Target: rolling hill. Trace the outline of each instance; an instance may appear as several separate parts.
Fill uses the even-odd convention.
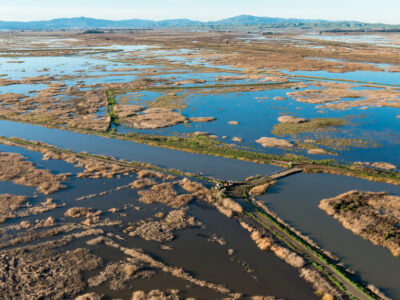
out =
[[[187,19],[177,19],[157,21],[137,19],[123,20],[116,21],[112,20],[98,19],[82,17],[74,18],[64,18],[42,21],[19,22],[7,21],[0,21],[0,30],[59,30],[64,29],[68,30],[75,29],[81,30],[94,29],[140,28],[156,28],[179,27],[209,27],[213,28],[218,27],[264,27],[268,28],[275,27],[301,27],[312,26],[310,27],[361,29],[364,28],[399,28],[399,26],[379,24],[373,24],[351,21],[341,21],[335,22],[323,20],[273,18],[271,17],[259,17],[247,15],[238,16],[217,21],[207,22],[195,21]]]

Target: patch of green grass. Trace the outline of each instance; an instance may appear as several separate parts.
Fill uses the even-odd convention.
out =
[[[296,136],[302,133],[324,131],[330,131],[350,124],[346,119],[334,118],[315,118],[317,119],[312,119],[306,122],[296,124],[292,123],[281,123],[274,125],[272,132],[275,135],[281,136],[286,135]]]
[[[116,92],[113,90],[108,90],[107,92],[106,90],[107,102],[107,111],[108,115],[110,118],[109,126],[107,131],[113,130],[114,132],[115,130],[115,128],[113,128],[113,124],[114,125],[118,126],[120,122],[117,114],[115,111],[115,105],[117,104],[116,99]]]
[[[347,210],[351,211],[360,207],[365,206],[365,204],[361,202],[357,201],[359,200],[355,200],[350,202],[345,202],[337,203],[333,204],[334,209],[338,211],[340,210],[347,211]]]
[[[332,149],[339,150],[343,150],[343,148],[353,147],[358,148],[367,148],[371,146],[376,147],[380,146],[377,144],[372,144],[371,142],[360,139],[342,138],[326,137],[316,139],[315,144],[323,146],[331,147]]]
[[[324,149],[315,145],[311,143],[300,142],[296,142],[296,147],[299,149],[307,150],[316,149],[320,149],[325,151],[327,153],[325,154],[333,155],[337,156],[338,154],[335,152]]]
[[[175,95],[175,93],[171,94],[164,94],[160,96],[153,100],[151,100],[145,101],[145,104],[150,108],[156,107],[157,108],[165,108],[182,111],[183,109],[187,108],[187,104],[185,103],[185,99],[186,95],[185,94],[181,94]]]
[[[24,121],[31,123],[38,123],[47,125],[52,126],[59,124],[59,121],[57,117],[56,116],[44,113],[29,113],[31,114],[26,114],[24,117]]]

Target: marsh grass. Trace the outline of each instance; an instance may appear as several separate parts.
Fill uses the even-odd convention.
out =
[[[316,119],[312,119],[306,122],[294,124],[295,123],[281,123],[274,125],[272,132],[275,135],[281,136],[286,135],[296,136],[302,133],[324,131],[331,131],[343,126],[351,124],[347,120],[343,119],[335,118],[318,118]]]
[[[321,137],[323,138],[318,138],[315,142],[315,144],[329,147],[335,150],[342,150],[345,148],[351,147],[360,148],[367,148],[372,146],[375,147],[379,147],[379,144],[370,142],[371,141],[367,141],[360,139],[343,138],[327,137]]]

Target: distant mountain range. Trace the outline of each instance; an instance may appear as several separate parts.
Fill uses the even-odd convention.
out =
[[[258,17],[247,15],[242,15],[236,17],[225,19],[218,21],[207,22],[195,21],[187,19],[178,19],[158,21],[135,19],[117,21],[82,17],[76,18],[65,18],[42,21],[19,22],[7,21],[0,21],[0,30],[64,30],[78,29],[82,30],[95,29],[139,28],[154,28],[177,27],[241,27],[264,27],[268,28],[277,27],[311,27],[360,29],[361,28],[393,28],[398,26],[379,24],[373,24],[351,21],[341,21],[335,22],[323,20],[297,19],[274,18],[268,17]]]

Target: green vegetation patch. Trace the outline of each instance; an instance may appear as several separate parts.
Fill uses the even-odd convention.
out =
[[[314,143],[302,142],[298,141],[295,143],[296,147],[296,148],[304,150],[320,150],[325,151],[325,154],[332,155],[338,156],[338,153],[316,146],[316,142],[314,145]]]
[[[352,201],[342,202],[338,203],[334,203],[333,206],[336,211],[345,210],[343,211],[350,210],[354,210],[366,205],[366,204],[361,201],[363,199],[352,199]]]
[[[315,118],[317,119],[312,119],[306,122],[296,124],[292,123],[281,123],[274,125],[272,132],[275,135],[283,136],[284,135],[290,135],[295,136],[302,133],[323,131],[327,131],[334,130],[337,128],[350,124],[346,119],[334,118]]]
[[[379,147],[379,144],[373,142],[360,139],[345,138],[323,137],[323,138],[316,139],[315,144],[323,146],[326,146],[336,150],[344,150],[349,147],[360,148]]]
[[[113,90],[108,90],[107,92],[106,90],[107,102],[107,112],[110,118],[110,121],[109,126],[107,131],[109,131],[112,127],[114,125],[118,125],[119,123],[118,116],[115,111],[114,108],[114,107],[116,104],[116,92]]]
[[[149,100],[144,103],[150,108],[156,107],[159,108],[165,108],[182,111],[183,109],[187,108],[187,104],[185,102],[185,97],[188,96],[184,94],[168,93],[170,94],[165,94],[158,97],[154,100]]]

